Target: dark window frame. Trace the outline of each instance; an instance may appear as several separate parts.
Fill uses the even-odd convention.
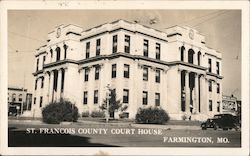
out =
[[[155,93],[155,106],[160,106],[160,93]],[[156,98],[159,97],[158,99]]]
[[[209,100],[209,110],[210,112],[213,111],[213,104],[212,100]]]
[[[149,41],[145,39],[143,41],[143,56],[148,57],[149,51]]]
[[[212,59],[210,57],[208,60],[208,72],[212,73],[210,72],[212,72]]]
[[[99,56],[101,51],[101,39],[100,38],[96,40],[96,56]]]
[[[98,90],[94,90],[94,104],[98,104]]]
[[[161,44],[160,43],[156,43],[156,59],[159,60],[160,60],[161,54]]]
[[[83,93],[83,104],[86,105],[87,105],[88,97],[88,93],[89,92],[85,91]]]
[[[43,96],[40,96],[40,102],[39,107],[42,107],[43,101]]]
[[[130,53],[130,36],[129,35],[125,35],[124,42],[125,42],[124,49],[125,54],[126,53]],[[126,45],[127,42],[128,45]]]
[[[112,38],[112,53],[117,53],[118,49],[118,35],[114,35]]]
[[[99,80],[100,70],[100,66],[96,66],[95,69],[95,80]]]
[[[86,53],[85,57],[86,59],[90,57],[90,42],[86,42]]]
[[[112,64],[112,68],[111,71],[112,69],[111,74],[111,78],[116,78],[117,74],[116,76],[117,72],[116,74],[117,70],[117,65],[116,64]]]
[[[87,82],[89,78],[89,69],[87,68],[85,68],[84,75],[84,81]]]
[[[129,78],[130,70],[130,65],[126,64],[124,64],[124,78]],[[126,69],[127,69],[127,70],[126,71]]]
[[[155,74],[156,74],[155,77],[155,81],[156,83],[160,83],[160,79],[161,73],[159,69],[156,69]],[[159,74],[159,75],[158,76],[158,74]]]
[[[142,100],[142,105],[148,105],[148,92],[147,91],[143,91],[143,100],[142,98],[143,102]],[[144,96],[145,94],[145,98]]]
[[[148,67],[143,67],[143,81],[148,81]]]
[[[129,90],[127,89],[123,89],[123,102],[124,103],[128,104],[129,102]],[[126,92],[127,94],[127,96],[124,95]]]

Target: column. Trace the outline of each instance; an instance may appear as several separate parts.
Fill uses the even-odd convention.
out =
[[[49,89],[49,102],[52,102],[53,96],[53,90],[54,76],[54,71],[51,71],[50,75],[50,79],[49,82],[50,80]]]
[[[62,78],[62,70],[58,70],[58,77],[57,86],[56,99],[58,101],[60,101],[61,96],[61,92]]]
[[[185,96],[186,108],[185,109],[187,113],[190,113],[190,95],[189,80],[189,73],[190,72],[186,71],[185,76]]]
[[[184,53],[184,62],[188,62],[188,51],[185,46]]]
[[[44,104],[47,105],[49,101],[48,97],[49,99],[49,75],[46,71],[44,78],[44,85],[43,94]]]
[[[195,89],[194,87],[195,91],[194,95],[195,93],[194,101],[195,99],[194,104],[194,112],[198,113],[199,109],[198,106],[199,108],[199,93],[198,78],[198,73],[195,73]]]
[[[64,60],[65,54],[65,50],[63,46],[59,48],[61,49],[60,52],[60,60]]]
[[[198,56],[197,58],[198,54],[199,53],[194,52],[193,57],[193,64],[198,65]]]

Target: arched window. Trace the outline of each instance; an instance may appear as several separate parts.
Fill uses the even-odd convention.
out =
[[[59,47],[57,47],[56,50],[57,55],[56,56],[56,61],[59,61],[60,59],[60,53],[61,51]]]
[[[51,59],[53,56],[53,50],[51,48],[50,51]]]
[[[194,53],[193,49],[189,49],[188,52],[188,63],[192,63],[193,65],[193,57]]]
[[[185,47],[183,45],[180,49],[181,55],[181,61],[184,61],[184,55]]]
[[[201,65],[201,52],[199,51],[197,55],[198,63],[198,65]]]
[[[64,49],[64,59],[68,58],[67,57],[67,49],[68,47],[65,43],[63,47]]]

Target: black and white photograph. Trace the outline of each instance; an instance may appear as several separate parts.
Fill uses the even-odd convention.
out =
[[[249,155],[249,149],[249,44],[249,12],[249,8],[244,7],[245,1],[226,6],[222,4],[214,7],[207,2],[207,8],[199,8],[203,3],[193,3],[197,6],[180,7],[169,2],[159,1],[157,5],[145,1],[128,2],[126,7],[123,2],[100,2],[86,3],[78,1],[51,2],[47,1],[41,1],[41,9],[33,4],[21,5],[4,3],[0,20],[5,24],[1,29],[1,43],[5,46],[1,51],[1,78],[1,99],[6,102],[1,104],[1,118],[3,115],[1,127],[1,136],[5,135],[1,153],[16,155],[15,150],[25,155],[43,154],[53,154],[110,155],[186,155],[185,151],[178,151],[185,148],[191,155],[200,154],[215,155],[219,152],[224,156],[235,150],[235,155]],[[53,147],[59,151],[52,151]],[[26,151],[32,149],[30,153]]]

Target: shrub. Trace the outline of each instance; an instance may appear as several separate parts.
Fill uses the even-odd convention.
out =
[[[90,116],[94,118],[104,118],[105,116],[105,115],[104,111],[93,111]]]
[[[89,111],[85,111],[87,112],[82,112],[82,117],[89,117],[90,113],[89,115]]]
[[[155,108],[150,107],[148,108],[144,108],[146,109],[140,108],[139,109],[136,115],[136,123],[142,123],[159,124],[163,124],[165,123],[170,119],[169,116],[166,111],[160,108],[154,107]]]
[[[61,98],[59,102],[53,102],[46,106],[42,111],[43,122],[50,124],[59,124],[60,122],[67,121],[76,122],[79,116],[78,112],[78,108],[69,101],[62,99]]]

